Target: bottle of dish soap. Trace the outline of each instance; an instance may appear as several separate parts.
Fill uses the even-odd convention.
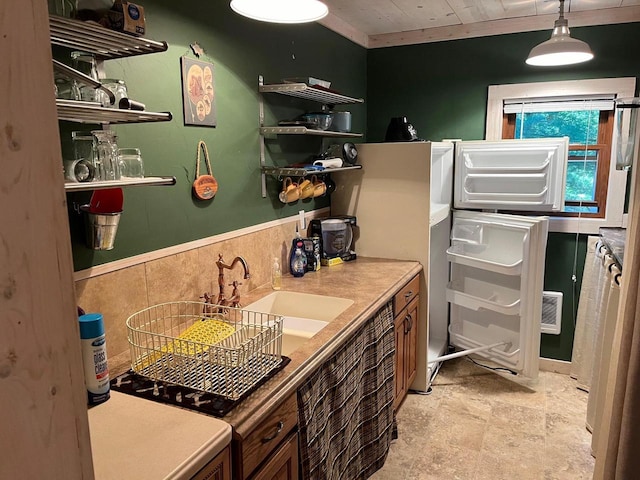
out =
[[[279,259],[275,256],[273,260],[271,282],[273,290],[280,290],[282,285],[282,271],[280,265]]]
[[[291,256],[290,259],[290,268],[291,274],[295,277],[300,277],[304,276],[306,269],[307,263],[307,259],[306,255],[304,251],[304,245],[302,239],[295,239],[293,243]]]

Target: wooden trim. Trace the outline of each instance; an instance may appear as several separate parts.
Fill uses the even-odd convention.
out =
[[[255,225],[241,229],[212,236],[134,256],[81,270],[74,273],[74,281],[84,280],[90,278],[95,277],[155,260],[221,242],[289,223],[297,221],[299,215],[296,215]],[[330,212],[330,208],[327,207],[311,211],[305,213],[306,220],[327,216]]]
[[[540,357],[539,362],[539,370],[544,371],[557,373],[567,375],[569,375],[571,370],[571,362],[553,359],[545,358]]]
[[[503,115],[502,138],[515,138],[516,115],[514,113],[509,115]]]
[[[611,153],[613,144],[614,111],[601,111],[599,121],[598,140],[598,144],[607,145],[609,148],[603,148],[599,150],[598,159],[598,164],[596,180],[596,191],[595,198],[598,204],[602,219],[606,214]]]
[[[359,30],[350,24],[341,19],[330,12],[326,17],[318,21],[318,23],[331,30],[359,45],[368,49],[368,44],[369,38],[367,34]]]
[[[81,351],[74,289],[71,245],[62,171],[62,159],[53,84],[52,60],[47,6],[44,1],[2,0],[0,4],[0,41],[3,65],[0,69],[0,157],[0,222],[2,230],[0,244],[0,407],[3,438],[0,442],[0,479],[45,479],[90,480],[94,478]]]
[[[534,31],[548,30],[550,35],[555,21],[558,15],[554,14],[521,17],[439,27],[430,28],[401,32],[369,35],[367,49],[380,48],[396,46],[437,42]],[[612,8],[573,12],[565,14],[571,27],[603,25],[640,22],[640,6]]]
[[[531,98],[591,94],[615,94],[619,97],[633,97],[635,93],[636,77],[620,77],[616,78],[610,78],[541,82],[534,82],[514,84],[490,85],[488,89],[486,128],[485,140],[498,140],[502,138],[503,110],[503,103],[505,99],[520,98]]]

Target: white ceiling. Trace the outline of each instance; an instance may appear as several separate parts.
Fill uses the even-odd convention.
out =
[[[329,28],[363,46],[370,48],[431,42],[517,32],[552,29],[554,20],[558,17],[559,5],[558,0],[324,0],[330,11],[329,15],[319,22]],[[640,0],[566,0],[565,11],[570,27],[635,22],[640,21]]]

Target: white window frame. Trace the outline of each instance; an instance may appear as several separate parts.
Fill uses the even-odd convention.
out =
[[[504,100],[511,99],[551,97],[564,97],[574,95],[601,95],[614,94],[618,98],[635,96],[636,77],[615,78],[562,81],[499,85],[490,85],[488,91],[486,126],[486,140],[502,140],[503,116]],[[580,233],[599,233],[599,227],[621,227],[627,222],[624,213],[624,206],[627,176],[627,172],[615,169],[616,148],[615,135],[612,147],[605,214],[605,218],[569,217],[556,217],[550,216],[549,230],[553,232]],[[617,118],[614,118],[614,134],[617,127]]]

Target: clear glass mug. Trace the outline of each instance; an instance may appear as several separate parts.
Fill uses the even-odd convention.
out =
[[[99,80],[98,74],[97,59],[93,54],[79,51],[71,51],[72,67],[97,81]],[[102,93],[93,87],[74,81],[77,89],[77,100],[102,103]]]
[[[113,93],[115,97],[115,101],[112,106],[106,93],[102,91],[98,91],[101,103],[104,107],[118,108],[120,100],[123,98],[127,98],[127,89],[126,84],[123,80],[115,79],[104,79],[100,82]]]
[[[144,178],[144,170],[143,161],[140,150],[137,148],[120,148],[118,151],[118,165],[120,172],[121,178]]]
[[[91,132],[94,138],[93,147],[93,156],[95,171],[95,175],[96,179],[102,181],[119,180],[121,177],[118,165],[118,150],[115,132],[108,130],[95,130]]]
[[[93,163],[94,159],[94,153],[93,149],[94,137],[91,132],[83,131],[72,131],[71,135],[73,148],[73,158],[77,160],[81,159],[85,159]]]
[[[77,0],[48,0],[48,10],[50,14],[69,18],[73,18],[77,12],[78,2]]]

